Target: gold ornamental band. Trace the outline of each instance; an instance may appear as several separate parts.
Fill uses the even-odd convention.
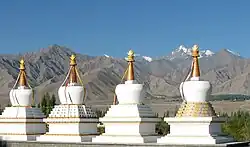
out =
[[[98,119],[98,117],[75,117],[69,116],[71,117],[64,116],[66,117],[49,117],[46,119],[72,119],[70,118],[74,119],[78,118],[81,119]]]
[[[45,133],[0,133],[0,135],[43,135]]]
[[[87,136],[100,135],[100,133],[84,134],[54,134],[48,133],[43,135],[50,136]]]
[[[202,117],[217,116],[213,107],[212,108],[212,104],[208,102],[187,102],[185,103],[186,102],[182,103],[178,111],[177,112],[176,117],[181,117],[185,116],[194,117]]]
[[[14,119],[12,120],[21,119],[43,119],[45,118],[41,118],[29,117],[28,118],[22,117],[15,117],[17,118],[13,117],[0,117],[0,121],[2,119]]]
[[[0,124],[44,124],[44,122],[0,122]]]

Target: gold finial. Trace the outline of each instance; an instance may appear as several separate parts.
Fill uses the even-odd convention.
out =
[[[128,52],[128,56],[127,59],[128,57],[127,61],[130,62],[134,62],[134,52],[135,51],[131,50]]]
[[[128,52],[128,56],[127,60],[129,65],[128,64],[129,68],[128,66],[128,71],[127,80],[134,80],[134,70],[133,66],[134,58],[135,54],[134,56],[134,52],[135,51],[131,50]]]
[[[20,68],[18,69],[22,70],[25,70],[25,65],[23,57],[20,61]]]
[[[70,65],[73,66],[77,65],[76,62],[76,57],[73,53],[70,58]]]
[[[194,45],[192,49],[193,64],[192,69],[192,77],[200,77],[200,72],[198,60],[199,54],[199,49],[198,45]]]
[[[70,66],[72,67],[70,73],[69,78],[70,76],[70,83],[77,83],[76,66],[75,68],[76,64],[77,66],[76,61],[76,56],[75,55],[71,55],[70,60]]]
[[[22,86],[27,86],[27,83],[25,73],[25,63],[23,57],[20,61],[20,69],[19,67],[20,71],[20,79],[16,79],[19,80],[19,85]]]
[[[194,45],[192,49],[192,56],[194,57],[198,57],[199,55],[199,46],[198,45]]]

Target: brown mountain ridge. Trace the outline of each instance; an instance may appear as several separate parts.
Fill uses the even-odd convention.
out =
[[[166,101],[179,100],[179,85],[187,74],[191,61],[190,57],[183,58],[176,60],[170,60],[166,58],[162,58],[156,59],[151,62],[145,61],[147,60],[138,59],[135,64],[136,78],[138,82],[143,83],[147,92],[147,100],[161,99],[165,99]],[[212,56],[200,58],[200,62],[202,79],[211,81],[213,87],[212,94],[223,94],[227,93],[242,94],[248,94],[250,90],[250,60],[235,55],[224,49]],[[112,102],[115,86],[121,82],[121,79],[127,64],[124,59],[102,56],[89,56],[76,53],[78,66],[81,77],[88,91],[87,103],[104,104],[111,104]],[[30,84],[35,88],[36,101],[39,101],[45,92],[55,93],[57,97],[57,91],[63,80],[64,79],[69,67],[69,58],[71,54],[76,54],[65,46],[53,45],[46,49],[30,53],[26,53],[23,55],[26,62],[26,70]],[[19,60],[22,55],[0,55],[0,100],[1,104],[7,104],[9,100],[8,92],[11,89],[18,74]]]

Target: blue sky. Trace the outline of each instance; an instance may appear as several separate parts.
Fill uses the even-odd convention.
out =
[[[250,0],[233,1],[223,0],[143,0],[39,0],[2,0],[0,3],[0,53],[14,53],[30,51],[36,51],[49,45],[54,44],[65,45],[80,53],[92,55],[101,55],[106,54],[120,57],[125,56],[129,48],[133,48],[138,53],[142,55],[153,56],[168,55],[173,49],[182,44],[190,46],[196,43],[202,48],[210,49],[217,51],[222,48],[227,48],[236,51],[245,56],[249,57],[250,50],[248,45],[250,37]]]

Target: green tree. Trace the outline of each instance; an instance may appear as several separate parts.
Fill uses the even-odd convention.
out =
[[[2,114],[3,110],[1,103],[0,106],[0,116]]]
[[[51,98],[48,92],[45,94],[46,102],[46,107],[45,105],[46,109],[46,113],[45,111],[46,116],[48,116],[52,109],[51,106],[52,108],[51,99]]]
[[[245,141],[250,140],[250,116],[249,112],[237,111],[239,112],[235,112],[231,113],[231,116],[227,119],[226,123],[223,124],[222,127],[223,132],[233,137],[234,137],[235,140],[240,141]]]
[[[47,101],[46,96],[44,95],[41,101],[41,105],[40,103],[41,107],[41,109],[43,113],[47,116],[46,114],[47,110],[46,111],[47,107],[46,109]]]
[[[56,99],[55,94],[52,94],[51,101],[51,106],[55,107],[53,106],[56,105]]]
[[[163,117],[160,117],[161,121],[156,124],[156,133],[158,133],[160,135],[167,135],[169,133],[170,127],[164,120],[165,117],[169,117],[169,112],[167,112],[169,111],[165,112]]]
[[[37,105],[36,103],[36,108],[40,108],[40,103],[38,103]]]
[[[51,97],[49,94],[50,93],[46,93],[43,97],[41,101],[41,103],[39,103],[37,107],[40,107],[43,113],[47,116],[49,115],[53,108],[56,103],[55,104],[56,100],[54,93]]]

